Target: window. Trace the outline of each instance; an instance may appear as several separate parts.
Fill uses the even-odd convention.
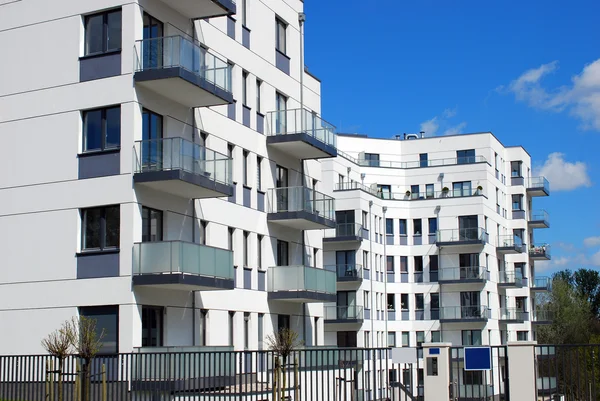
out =
[[[120,106],[91,110],[83,112],[83,152],[94,151],[100,151],[112,149],[118,149],[120,146],[121,122],[121,110]]]
[[[420,219],[414,219],[413,222],[414,231],[414,235],[418,236],[422,234],[422,220]]]
[[[316,248],[314,248],[313,251],[313,267],[317,267],[318,257],[318,251],[320,251]]]
[[[245,150],[243,152],[243,185],[247,187],[249,183],[248,170],[248,160],[249,152]]]
[[[477,346],[482,344],[481,337],[481,331],[479,330],[462,330],[462,345],[465,346]]]
[[[152,347],[163,346],[163,321],[164,309],[161,307],[142,306],[142,347]]]
[[[364,158],[365,156],[366,166],[373,167],[379,167],[379,159],[380,155],[378,154],[369,153],[365,153]]]
[[[289,262],[289,243],[286,241],[277,240],[276,259],[276,265],[279,266],[288,266]]]
[[[259,350],[263,350],[264,346],[264,328],[263,324],[264,318],[264,313],[259,313],[258,316],[258,321],[257,325],[258,333],[258,348]]]
[[[242,71],[242,103],[243,105],[248,107],[247,87],[248,75],[250,74],[246,71]]]
[[[250,313],[248,312],[244,312],[244,349],[247,350],[249,349],[249,331]]]
[[[208,222],[202,220],[200,221],[199,230],[199,243],[203,245],[207,245],[207,230]]]
[[[395,295],[393,294],[387,294],[387,309],[390,310],[395,310]]]
[[[453,185],[453,196],[456,197],[467,196],[471,196],[471,182],[467,181],[469,182],[454,182]]]
[[[246,267],[250,264],[248,262],[249,258],[249,254],[248,250],[249,244],[249,235],[250,233],[244,230],[243,235],[244,239],[243,244],[243,266]]]
[[[437,218],[433,217],[435,218],[430,218],[428,219],[429,231],[429,235],[435,235],[437,231]]]
[[[426,184],[426,197],[427,199],[431,199],[435,197],[434,188],[434,184]]]
[[[408,257],[406,256],[400,256],[400,269],[401,273],[407,273],[408,271]]]
[[[369,259],[368,251],[363,251],[363,267],[368,270],[370,268]]]
[[[119,310],[119,306],[94,306],[92,307],[80,307],[79,312],[80,316],[95,320],[96,326],[96,333],[98,337],[104,330],[104,334],[98,354],[116,354],[119,350],[118,342],[119,338],[118,332]]]
[[[420,293],[419,294],[415,294],[415,309],[418,310],[424,310],[424,294]]]
[[[511,164],[511,177],[522,177],[522,161],[512,161]]]
[[[247,0],[241,0],[241,21],[243,26],[246,27],[247,27]]]
[[[318,334],[319,332],[319,328],[318,330],[319,324],[319,317],[314,317],[314,331],[315,337],[314,346],[318,346],[319,340]]]
[[[523,207],[523,195],[517,194],[513,194],[512,197],[512,210],[515,211],[520,211],[524,210]]]
[[[474,148],[469,150],[461,150],[457,151],[457,164],[466,164],[475,163],[475,152]]]
[[[233,159],[234,153],[234,151],[235,145],[228,143],[227,147],[228,151],[228,158]]]
[[[208,311],[203,309],[200,312],[200,346],[206,346],[208,342],[207,341],[207,317]]]
[[[357,347],[357,332],[355,331],[340,331],[338,332],[337,333],[337,346],[340,347],[348,347],[352,348]]]
[[[85,56],[120,50],[121,48],[121,39],[122,23],[121,10],[119,9],[86,16],[84,21],[85,29]]]
[[[393,235],[394,233],[393,219],[389,218],[386,218],[386,234],[389,235]]]
[[[262,160],[264,160],[260,157],[257,157],[256,165],[257,179],[256,186],[257,184],[257,190],[260,191],[261,191],[262,184],[261,180],[262,172]]]
[[[262,267],[262,245],[263,237],[262,235],[258,235],[257,238],[257,265],[260,270]]]
[[[364,211],[362,211],[362,224],[363,228],[368,230],[368,212]]]
[[[405,311],[409,310],[409,295],[407,294],[401,294],[401,310]]]
[[[118,249],[120,244],[120,207],[118,206],[112,206],[84,209],[82,211],[82,248],[84,251],[95,250]]]
[[[258,79],[256,81],[256,108],[258,113],[261,113],[261,95],[262,81]]]
[[[235,312],[233,311],[229,311],[229,345],[232,346],[234,345],[234,328]]]
[[[396,333],[394,332],[388,332],[387,346],[390,347],[395,347],[396,345]]]
[[[286,54],[286,34],[287,24],[278,18],[276,18],[276,49],[280,52],[284,54]]]
[[[434,331],[431,331],[431,341],[432,343],[441,342],[441,332],[438,330]]]
[[[528,341],[528,331],[517,331],[517,341]]]
[[[161,211],[145,207],[142,207],[142,242],[146,242],[161,241],[163,240],[162,227],[163,229],[163,212]]]
[[[417,347],[421,347],[422,345],[425,341],[425,332],[423,331],[417,331],[416,334],[416,339]]]
[[[438,263],[439,263],[438,259],[438,255],[430,255],[429,258],[429,267],[430,271],[438,271]]]
[[[411,185],[411,191],[410,189],[411,195],[411,199],[418,199],[420,196],[419,189],[420,191],[419,185]]]
[[[428,165],[428,155],[426,152],[425,154],[421,154],[419,155],[420,167],[427,167]]]
[[[423,256],[414,256],[414,272],[417,273],[422,273],[423,271]]]
[[[386,256],[387,262],[387,272],[392,273],[394,273],[394,256]]]
[[[439,310],[440,308],[440,304],[439,299],[440,301],[439,294],[440,293],[431,293],[430,296],[430,309],[433,310]]]
[[[402,237],[403,235],[406,236],[407,234],[407,220],[405,219],[399,219],[399,233]]]
[[[402,347],[409,347],[410,345],[410,333],[406,331],[403,331],[402,334]]]
[[[290,329],[290,316],[288,315],[279,314],[278,317],[278,323],[277,330],[280,331],[283,329]]]
[[[368,291],[363,291],[364,297],[364,308],[366,309],[370,309],[370,292]]]
[[[233,250],[234,244],[234,238],[235,228],[229,227],[228,230],[228,250]]]

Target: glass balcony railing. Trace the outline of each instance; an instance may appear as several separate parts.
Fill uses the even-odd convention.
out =
[[[341,223],[337,224],[335,229],[329,229],[325,230],[324,234],[324,238],[329,238],[352,237],[362,237],[362,225],[358,223]]]
[[[541,222],[544,224],[548,226],[549,224],[549,215],[547,211],[543,210],[534,210],[528,212],[528,221],[531,222]]]
[[[523,245],[522,239],[519,237],[515,235],[502,235],[498,237],[497,246],[497,247],[502,248],[521,248]]]
[[[233,257],[233,251],[182,241],[165,241],[161,242],[149,242],[135,243],[133,249],[133,275],[157,275],[178,273],[233,280],[234,276]]]
[[[216,182],[232,186],[232,159],[224,155],[179,137],[136,141],[134,146],[135,156],[135,172],[139,173],[160,171],[181,170],[193,174],[204,176]]]
[[[440,320],[470,320],[489,319],[489,309],[485,306],[481,306],[475,305],[473,306],[458,306],[442,307],[440,310]]]
[[[392,161],[378,160],[356,159],[356,163],[361,166],[370,167],[379,167],[392,168],[407,169],[425,167],[445,166],[456,165],[471,164],[483,162],[487,162],[486,157],[479,155],[475,156],[472,156],[456,158],[451,158],[437,159],[418,161]]]
[[[282,188],[275,188],[269,189],[268,197],[269,205],[268,213],[294,212],[298,212],[302,211],[314,214],[329,220],[335,220],[335,214],[334,199],[320,192],[311,189],[307,187],[284,187]]]
[[[538,189],[542,190],[549,195],[550,191],[549,182],[545,177],[541,176],[539,177],[529,177],[527,181],[527,189],[530,190],[534,190]]]
[[[326,266],[325,269],[329,270],[336,271],[337,278],[342,279],[346,279],[350,280],[355,279],[363,279],[363,270],[362,265],[358,264],[339,264],[334,266]]]
[[[178,35],[174,36],[153,38],[136,41],[135,46],[135,72],[142,71],[172,68],[181,68],[205,80],[210,84],[227,92],[232,92],[231,79],[231,68],[227,62],[210,53],[198,43],[187,38]]]
[[[436,242],[446,242],[450,243],[455,242],[468,242],[475,241],[488,242],[488,233],[482,228],[461,228],[457,229],[452,229],[438,230],[436,234]]]
[[[450,281],[473,280],[484,280],[488,279],[488,275],[487,268],[482,266],[467,266],[469,267],[464,267],[444,268],[439,270],[438,281]]]
[[[350,182],[346,182],[340,183],[335,184],[334,192],[335,191],[355,190],[358,189],[379,197],[381,193],[377,188],[372,188],[358,182]]]
[[[325,320],[364,320],[363,311],[363,306],[325,306]]]
[[[530,246],[529,251],[529,256],[533,258],[550,259],[551,255],[551,248],[549,244],[534,244]]]
[[[498,272],[499,278],[499,283],[504,284],[510,284],[519,285],[517,286],[523,285],[523,277],[521,272],[519,271],[500,271]]]
[[[535,278],[533,283],[532,284],[532,288],[536,289],[540,289],[549,290],[552,288],[552,279],[549,277],[542,276],[544,277],[537,277]]]
[[[406,200],[410,201],[430,199],[458,198],[475,196],[479,196],[483,195],[483,190],[468,190],[459,189],[455,190],[440,191],[420,192],[378,192],[377,196],[383,199],[390,200]]]
[[[293,266],[280,266],[270,267],[268,271],[268,292],[281,292],[304,291],[329,294],[336,294],[336,273],[333,271],[306,266],[298,265]]]
[[[533,312],[533,316],[532,321],[537,322],[550,322],[553,320],[554,316],[553,311],[547,310],[536,310]]]
[[[323,143],[329,146],[337,147],[336,127],[327,122],[316,114],[306,109],[292,109],[290,110],[273,111],[267,113],[267,118],[268,130],[267,135],[272,136],[279,135],[306,134]]]
[[[519,309],[517,308],[507,307],[509,308],[504,307],[506,308],[500,308],[499,311],[499,320],[512,320],[521,321],[525,320],[525,319],[527,312]]]

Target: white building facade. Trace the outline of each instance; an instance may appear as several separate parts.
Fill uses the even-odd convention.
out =
[[[455,345],[498,345],[513,341],[535,339],[535,325],[548,323],[549,318],[535,311],[535,292],[549,290],[548,278],[535,276],[535,260],[550,259],[550,246],[535,241],[533,229],[550,227],[548,215],[533,198],[549,195],[549,183],[542,177],[531,177],[531,158],[523,147],[505,147],[491,132],[454,136],[423,138],[420,134],[399,136],[394,139],[377,139],[359,135],[338,135],[338,157],[323,163],[324,182],[330,185],[336,200],[337,228],[324,231],[324,262],[328,269],[335,270],[338,278],[338,300],[325,306],[325,337],[327,343],[342,346],[416,346],[426,342],[449,342]]]

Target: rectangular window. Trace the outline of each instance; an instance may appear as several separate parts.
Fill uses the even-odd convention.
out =
[[[481,330],[462,330],[462,345],[467,346],[477,346],[482,344],[481,337]]]
[[[438,330],[434,331],[431,331],[431,342],[434,343],[441,342],[441,332]]]
[[[257,325],[258,333],[258,350],[263,350],[264,346],[264,326],[263,328],[264,314],[259,312],[258,317],[258,321]]]
[[[258,269],[262,269],[262,245],[263,237],[262,235],[258,235],[257,238],[257,263]]]
[[[387,309],[390,310],[394,310],[396,309],[395,304],[395,295],[393,294],[387,294]]]
[[[163,213],[162,211],[149,208],[145,207],[142,207],[142,242],[146,242],[163,241],[163,235],[162,231],[163,225]]]
[[[433,217],[428,219],[429,231],[429,235],[435,235],[438,229],[437,218]]]
[[[426,184],[426,197],[427,199],[431,199],[435,197],[434,186],[434,184]]]
[[[424,310],[424,294],[420,293],[416,294],[415,295],[415,309],[418,310]]]
[[[408,271],[408,257],[406,256],[400,256],[400,271],[403,273],[407,273]]]
[[[363,267],[368,270],[370,268],[369,259],[368,251],[363,251]]]
[[[243,26],[246,27],[247,27],[247,0],[241,0],[241,21]]]
[[[410,333],[406,331],[403,331],[402,334],[402,347],[409,347],[410,345]]]
[[[389,347],[395,347],[396,345],[396,333],[394,332],[388,332],[388,336],[387,345]]]
[[[453,185],[453,196],[455,197],[470,196],[472,195],[471,187],[471,183],[472,182],[469,181],[465,182],[454,182]]]
[[[284,54],[286,54],[286,34],[287,24],[278,18],[276,18],[276,49],[280,52]]]
[[[79,315],[94,320],[96,325],[96,335],[99,336],[104,330],[104,336],[102,339],[98,354],[102,355],[111,354],[115,354],[119,352],[119,327],[118,323],[119,319],[119,306],[94,306],[92,307],[79,307]]]
[[[207,341],[207,317],[208,311],[203,309],[200,312],[200,346],[206,346],[208,342]]]
[[[244,230],[243,235],[243,264],[244,268],[249,266],[248,260],[249,262],[249,235],[250,233]]]
[[[414,219],[413,222],[414,231],[414,235],[418,236],[422,234],[422,220],[420,219]]]
[[[365,309],[370,309],[370,292],[368,291],[363,291],[364,297],[364,305]]]
[[[234,238],[235,228],[229,227],[228,230],[228,250],[233,250],[234,246]]]
[[[366,165],[370,167],[379,167],[380,164],[379,163],[380,155],[378,154],[369,153],[365,153],[364,157],[367,162]]]
[[[118,249],[120,244],[120,207],[118,205],[95,208],[82,209],[81,213],[82,217],[82,250],[86,251],[93,250]]]
[[[249,333],[250,313],[248,312],[244,312],[244,349],[247,350],[249,349]]]
[[[429,267],[430,271],[438,271],[438,265],[439,261],[438,259],[438,255],[430,255],[429,258]]]
[[[423,271],[423,256],[414,256],[414,272],[417,273],[422,273]]]
[[[277,315],[278,319],[278,323],[277,330],[280,331],[283,329],[290,329],[290,315],[286,315],[281,314]]]
[[[400,295],[401,301],[401,310],[406,311],[410,310],[409,309],[409,294],[402,294]]]
[[[403,235],[406,236],[407,234],[407,220],[405,219],[399,219],[399,233],[402,237]]]
[[[357,346],[357,332],[353,331],[341,331],[337,332],[337,346],[340,347],[345,348],[350,347],[352,348]]]
[[[261,157],[257,157],[256,165],[257,179],[257,183],[256,183],[258,192],[259,191],[261,191],[262,185],[262,178],[261,180],[262,172],[262,163],[263,159]]]
[[[474,148],[469,150],[458,150],[457,153],[457,164],[468,164],[475,163],[475,152]]]
[[[512,197],[512,210],[515,211],[520,211],[524,210],[523,207],[523,195],[519,194],[513,194]]]
[[[394,256],[386,256],[387,268],[387,272],[394,273]]]
[[[394,233],[393,219],[389,218],[386,218],[386,234],[389,235],[393,235]]]
[[[528,331],[517,331],[517,341],[528,341]]]
[[[206,221],[201,220],[200,222],[199,229],[199,243],[203,245],[207,245],[207,230],[208,222]]]
[[[248,75],[250,74],[246,71],[242,71],[242,103],[243,105],[248,107],[247,87]]]
[[[234,330],[235,312],[233,311],[229,311],[229,344],[230,346],[234,346]]]
[[[425,332],[423,331],[417,331],[416,334],[416,341],[417,347],[421,347],[422,345],[425,341]]]
[[[248,159],[249,153],[246,149],[243,152],[243,185],[247,187],[249,185],[248,168]]]
[[[362,224],[363,228],[368,230],[369,229],[368,222],[368,212],[364,211],[362,211]]]
[[[419,185],[411,185],[411,191],[410,189],[411,195],[411,199],[418,199],[420,196],[419,190],[420,191]]]
[[[522,177],[522,161],[511,161],[511,177]]]
[[[430,296],[430,306],[431,310],[439,310],[440,308],[440,302],[439,293],[431,293]]]
[[[256,108],[258,113],[261,113],[261,95],[262,81],[258,79],[256,81]]]
[[[164,308],[160,307],[142,306],[142,347],[152,347],[163,346],[163,322]]]
[[[83,111],[83,152],[94,151],[100,151],[112,149],[118,149],[120,146],[121,124],[121,109],[119,106],[114,107]]]
[[[85,56],[104,53],[112,51],[116,51],[121,49],[121,43],[122,21],[121,9],[119,9],[86,16],[84,21],[85,31]]]
[[[425,154],[421,154],[419,155],[420,167],[427,167],[428,165],[428,155],[426,152]]]

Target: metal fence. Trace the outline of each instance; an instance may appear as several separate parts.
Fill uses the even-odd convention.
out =
[[[147,351],[142,348],[132,353],[95,357],[89,365],[90,380],[82,380],[83,361],[75,356],[67,357],[60,370],[58,359],[47,355],[19,356],[0,356],[0,401],[57,401],[61,392],[65,401],[191,400],[318,400],[369,400],[392,399],[388,379],[388,372],[391,367],[390,348],[367,349],[361,348],[330,348],[314,347],[295,351],[285,360],[269,351],[154,352],[155,348]],[[413,389],[415,383],[412,378],[403,384]]]
[[[452,347],[450,350],[450,385],[451,401],[458,401],[466,400],[473,401],[508,401],[508,371],[507,350],[506,346],[491,346],[491,369],[486,371],[471,371],[465,370],[464,361],[464,347]]]

